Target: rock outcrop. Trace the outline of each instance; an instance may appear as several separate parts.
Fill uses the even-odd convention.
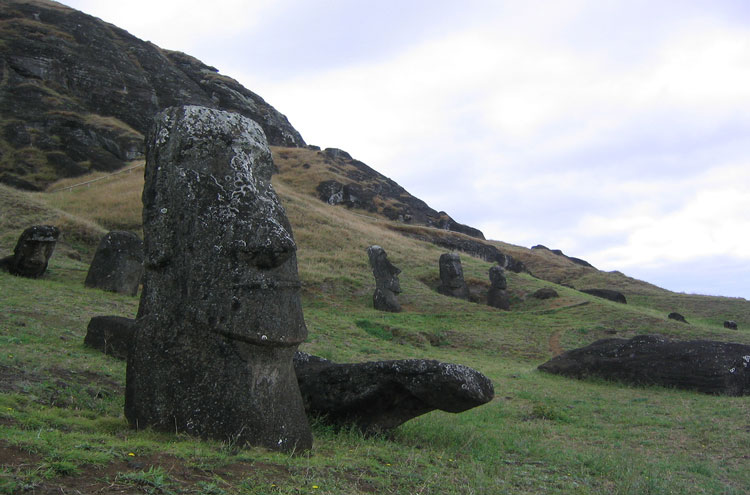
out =
[[[539,366],[539,370],[575,378],[582,378],[593,376],[640,385],[658,385],[698,391],[711,394],[737,396],[750,395],[750,345],[710,341],[672,341],[657,335],[645,335],[627,339],[606,339],[597,341],[588,346],[566,352]]]
[[[398,275],[401,271],[388,260],[387,254],[383,248],[376,245],[368,247],[367,252],[369,261],[376,283],[376,288],[373,295],[373,305],[375,309],[383,311],[394,312],[400,312],[401,308],[397,296],[401,291]]]
[[[546,246],[539,244],[541,245],[536,245],[531,247],[532,250],[537,249],[541,249],[549,251],[554,254],[563,257],[576,264],[582,266],[587,267],[596,268],[588,262],[582,259],[565,255],[561,250],[557,249],[550,249]]]
[[[555,289],[547,287],[536,290],[532,295],[534,298],[542,300],[556,298],[560,296]]]
[[[269,180],[275,167],[261,127],[241,115],[202,107],[174,107],[158,115],[147,137],[147,159],[143,197],[145,272],[135,338],[127,365],[125,413],[130,425],[169,431],[180,431],[243,445],[250,444],[283,451],[310,449],[312,440],[292,364],[294,353],[307,334],[300,303],[295,244],[290,224]]]
[[[0,146],[4,151],[0,161],[0,182],[25,189],[38,189],[59,178],[77,176],[92,170],[109,171],[122,167],[126,161],[141,157],[144,151],[143,138],[153,115],[163,108],[177,105],[194,104],[236,112],[259,122],[271,144],[286,146],[305,146],[303,139],[284,117],[260,97],[217,70],[183,53],[167,51],[135,37],[115,26],[57,3],[38,0],[11,0],[0,3],[2,42],[0,46],[0,74],[4,83],[0,86]]]
[[[54,251],[60,232],[57,227],[48,225],[38,225],[30,227],[23,231],[16,244],[13,255],[0,260],[0,268],[5,270],[14,275],[30,278],[39,278],[46,272],[49,261]]]
[[[408,420],[436,409],[456,413],[487,403],[494,397],[494,389],[492,383],[487,377],[477,371],[462,365],[417,359],[346,364],[337,364],[322,358],[299,352],[295,355],[295,368],[306,411],[312,417],[318,416],[324,421],[337,426],[355,425],[364,432],[375,433],[394,428]]]
[[[488,290],[487,301],[488,305],[499,309],[508,310],[510,309],[510,303],[507,291],[507,280],[504,271],[501,267],[496,265],[490,268],[489,272],[490,284],[490,289]]]
[[[86,287],[94,288],[134,296],[136,296],[143,272],[143,242],[135,233],[124,231],[111,231],[104,236],[98,246],[84,283]]]
[[[91,347],[116,358],[125,360],[128,358],[130,347],[133,341],[135,329],[135,319],[109,315],[107,316],[96,316],[91,319],[87,327],[87,332],[84,341],[84,345]]]
[[[592,289],[581,289],[580,292],[581,292],[598,297],[610,300],[611,301],[623,304],[627,303],[625,296],[621,292],[609,289],[590,288]]]
[[[441,294],[462,299],[469,299],[469,290],[464,279],[462,266],[459,255],[455,253],[443,253],[439,259],[439,270],[441,283],[437,290]]]

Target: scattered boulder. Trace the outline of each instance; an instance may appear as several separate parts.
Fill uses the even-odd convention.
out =
[[[534,298],[542,300],[556,298],[560,295],[552,288],[546,287],[536,290],[532,295]]]
[[[727,320],[723,322],[723,324],[724,328],[736,330],[738,329],[737,323],[735,321],[731,320]]]
[[[575,378],[593,376],[640,385],[657,385],[694,390],[709,394],[739,396],[750,394],[750,345],[710,341],[672,341],[658,335],[644,335],[626,339],[603,339],[584,347],[566,352],[539,366],[539,370]]]
[[[505,310],[510,310],[510,305],[509,298],[506,290],[507,288],[507,280],[503,268],[496,265],[490,268],[489,275],[491,285],[487,297],[487,303],[489,306]]]
[[[375,433],[394,428],[408,420],[436,409],[456,413],[487,403],[494,397],[494,390],[491,380],[477,371],[462,365],[417,359],[346,364],[338,364],[316,356],[298,352],[295,356],[295,368],[306,411],[312,417],[319,416],[324,421],[337,426],[355,425],[364,432]]]
[[[135,338],[128,359],[126,383],[125,414],[132,427],[179,431],[242,445],[256,445],[280,451],[309,450],[313,441],[292,364],[294,353],[307,334],[300,301],[295,244],[286,214],[269,180],[275,167],[264,134],[256,123],[240,115],[202,107],[173,107],[157,115],[146,140],[147,154],[143,199],[145,270]]]
[[[14,275],[32,278],[41,277],[45,272],[56,245],[60,232],[57,227],[48,225],[38,225],[27,228],[21,235],[14,249],[14,255],[0,259],[0,267]]]
[[[469,291],[464,279],[461,261],[459,255],[454,253],[443,253],[439,259],[439,265],[441,284],[437,289],[440,294],[463,299],[468,299],[469,295]]]
[[[668,319],[671,319],[680,322],[684,323],[688,323],[685,318],[684,316],[679,313],[675,312],[672,312],[668,314]]]
[[[400,312],[401,308],[397,296],[401,291],[398,274],[402,271],[393,265],[387,258],[387,254],[383,248],[376,245],[367,248],[367,252],[370,264],[376,283],[376,287],[373,297],[373,304],[374,308],[382,311],[395,312]]]
[[[116,358],[126,360],[128,357],[130,346],[133,340],[135,329],[135,319],[116,316],[98,316],[92,318],[88,324],[87,331],[84,341],[84,345],[91,347]]]
[[[135,233],[123,231],[111,231],[103,237],[98,246],[85,281],[85,286],[133,296],[137,294],[143,271],[143,242]]]
[[[621,292],[609,289],[602,289],[594,288],[592,289],[581,289],[580,292],[581,292],[598,297],[610,300],[618,303],[627,304],[627,301],[625,297]]]

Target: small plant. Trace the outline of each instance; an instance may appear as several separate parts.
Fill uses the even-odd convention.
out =
[[[116,478],[116,482],[143,488],[148,494],[159,493],[163,493],[168,485],[168,476],[164,470],[160,467],[151,466],[148,470],[131,473],[119,473]]]
[[[383,340],[390,341],[393,339],[393,334],[390,328],[370,321],[365,319],[355,321],[356,326],[362,329],[369,334],[375,337]]]
[[[567,421],[568,419],[567,415],[558,408],[548,404],[537,403],[533,405],[530,415],[529,414],[530,419],[537,419],[555,421]]]

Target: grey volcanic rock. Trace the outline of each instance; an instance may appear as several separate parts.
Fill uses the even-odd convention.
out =
[[[624,295],[618,291],[607,289],[591,288],[593,289],[581,289],[580,292],[581,292],[620,303],[624,304],[628,303]]]
[[[319,416],[328,423],[339,426],[355,425],[364,432],[375,433],[394,428],[415,417],[436,409],[456,413],[487,403],[494,397],[494,389],[492,383],[486,376],[466,366],[419,359],[371,362],[350,364],[337,364],[322,358],[299,352],[295,356],[295,368],[306,411],[312,417]]]
[[[469,295],[469,291],[464,279],[463,271],[459,255],[454,253],[445,253],[440,256],[439,265],[441,284],[437,289],[440,294],[463,299],[468,299]]]
[[[304,140],[282,115],[260,97],[217,70],[185,54],[161,49],[101,20],[53,2],[20,0],[8,0],[0,3],[0,18],[4,21],[0,49],[0,74],[4,82],[0,87],[0,114],[4,117],[0,133],[0,143],[6,152],[0,161],[3,182],[10,185],[28,182],[34,187],[42,187],[56,178],[75,176],[90,170],[109,171],[123,166],[125,162],[143,156],[144,136],[154,114],[169,106],[192,104],[233,111],[253,119],[262,126],[270,143],[282,146],[304,146]]]
[[[546,299],[556,298],[560,296],[554,289],[547,287],[536,290],[532,295],[534,298],[543,300]]]
[[[98,246],[84,283],[86,287],[95,288],[133,296],[137,294],[138,289],[143,273],[143,242],[135,233],[123,231],[111,231],[103,237]]]
[[[376,283],[376,287],[373,297],[373,304],[375,309],[392,312],[397,312],[401,311],[401,307],[398,301],[397,296],[401,291],[398,275],[401,271],[388,260],[387,254],[383,248],[376,245],[368,247],[367,252],[369,261]]]
[[[684,323],[688,323],[683,315],[679,313],[675,312],[672,312],[668,314],[668,318],[677,321]]]
[[[594,376],[641,385],[659,385],[694,390],[710,394],[740,396],[750,394],[750,345],[710,341],[672,341],[657,335],[644,335],[629,339],[606,339],[597,341],[588,346],[566,352],[539,366],[539,370],[576,378]]]
[[[30,278],[37,278],[42,276],[48,267],[48,263],[54,251],[60,232],[57,227],[48,225],[38,225],[27,228],[21,235],[14,249],[14,255],[0,259],[0,267],[12,274]]]
[[[557,249],[550,249],[543,245],[539,244],[531,247],[532,250],[541,249],[549,251],[559,256],[566,258],[570,261],[576,264],[586,267],[596,268],[588,262],[582,259],[565,255],[561,250]]]
[[[189,106],[169,109],[158,115],[148,137],[143,205],[145,256],[145,273],[135,337],[127,368],[125,413],[130,424],[138,428],[151,427],[166,431],[180,431],[244,445],[250,444],[283,451],[311,448],[312,439],[292,364],[294,353],[307,334],[300,303],[295,244],[287,217],[269,181],[274,167],[261,127],[240,115],[202,107]]]
[[[507,294],[507,280],[502,267],[496,265],[490,268],[489,275],[491,285],[487,297],[487,305],[504,310],[510,310],[510,305],[509,298]]]
[[[134,319],[116,316],[99,316],[91,318],[87,328],[87,333],[84,340],[85,345],[117,358],[124,360],[128,358],[130,346],[134,337],[136,320]]]
[[[723,322],[723,324],[724,328],[736,330],[738,329],[737,323],[735,321],[731,320],[727,320]]]

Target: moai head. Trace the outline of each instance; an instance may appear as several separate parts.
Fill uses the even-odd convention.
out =
[[[367,249],[369,262],[376,280],[376,287],[384,290],[388,290],[397,294],[401,292],[400,282],[398,276],[402,271],[393,265],[387,258],[387,254],[383,248],[374,244]]]
[[[60,233],[57,227],[46,225],[39,225],[27,228],[21,235],[15,247],[13,257],[9,265],[9,271],[14,274],[26,277],[35,278],[39,277],[45,272],[57,242]]]

